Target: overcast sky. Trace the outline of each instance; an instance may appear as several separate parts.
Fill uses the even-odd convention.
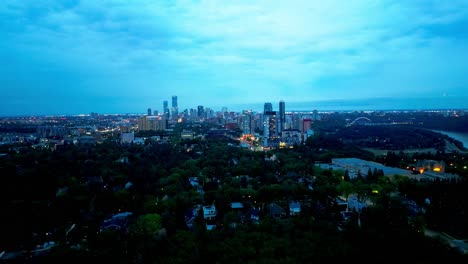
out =
[[[279,1],[197,1],[59,0],[2,0],[0,7],[0,93],[0,114],[27,114],[88,113],[92,111],[104,113],[145,112],[148,107],[161,111],[163,100],[171,101],[171,95],[178,95],[180,108],[196,108],[199,104],[217,110],[222,106],[230,107],[236,104],[256,103],[284,101],[288,102],[385,97],[468,97],[468,0],[356,1],[331,0]]]

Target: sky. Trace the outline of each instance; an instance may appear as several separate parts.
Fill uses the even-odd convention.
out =
[[[200,105],[218,110],[224,106],[233,110],[240,105],[256,105],[262,110],[264,102],[278,102],[284,99],[287,108],[295,103],[332,101],[337,102],[378,98],[382,101],[415,98],[430,98],[434,108],[439,107],[438,102],[454,100],[468,109],[468,0],[434,1],[427,0],[395,1],[354,0],[300,1],[250,0],[246,1],[92,0],[2,0],[0,7],[0,115],[10,115],[98,113],[145,113],[147,108],[162,111],[163,101],[177,95],[180,110],[194,108]]]

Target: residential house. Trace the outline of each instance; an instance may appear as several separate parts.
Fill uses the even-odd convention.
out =
[[[214,220],[216,218],[217,214],[216,208],[214,204],[213,205],[205,206],[203,206],[203,212],[205,221],[206,220]]]
[[[289,208],[290,216],[295,216],[300,215],[301,211],[301,204],[298,202],[290,202],[289,204]]]
[[[258,224],[260,220],[260,210],[258,208],[252,207],[250,210],[250,219],[252,222],[253,223]]]
[[[134,213],[130,212],[122,212],[120,213],[114,214],[111,218],[104,220],[100,228],[101,231],[106,230],[120,230],[127,229],[129,222],[129,217]]]
[[[211,230],[215,228],[216,228],[216,221],[217,211],[215,205],[213,204],[214,205],[204,206],[203,207],[203,215],[206,222],[206,226],[207,230]]]
[[[286,211],[281,207],[278,204],[274,203],[270,203],[268,206],[270,218],[271,217],[275,219],[279,219],[287,217],[286,216]]]
[[[242,203],[238,202],[232,202],[231,204],[231,208],[235,210],[242,210],[244,207]]]

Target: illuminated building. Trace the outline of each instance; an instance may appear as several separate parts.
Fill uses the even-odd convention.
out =
[[[426,160],[419,160],[416,165],[416,170],[422,173],[429,171],[430,172],[437,172],[444,173],[445,171],[445,163],[444,161]]]
[[[138,126],[138,130],[140,131],[157,130],[165,130],[166,128],[166,121],[165,117],[157,116],[142,116],[138,118],[137,122]]]
[[[168,105],[168,101],[166,100],[164,101],[163,102],[163,111],[166,118],[169,118],[170,114]]]
[[[278,136],[277,117],[277,112],[275,111],[268,111],[264,113],[264,146],[268,146],[272,145],[272,144]]]
[[[172,118],[173,120],[177,120],[178,116],[178,107],[177,96],[172,96]]]
[[[253,130],[252,123],[252,112],[248,110],[243,110],[241,128],[244,134],[252,134],[254,129]]]
[[[301,131],[302,133],[306,133],[307,131],[312,129],[311,123],[312,125],[312,120],[310,118],[306,118],[302,120]]]
[[[284,128],[285,130],[285,123],[286,119],[285,112],[285,103],[282,99],[279,103],[279,119],[278,130],[279,132],[283,131]]]

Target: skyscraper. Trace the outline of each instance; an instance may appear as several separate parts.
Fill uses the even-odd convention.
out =
[[[280,133],[284,130],[285,126],[286,117],[285,114],[285,103],[282,99],[279,103],[279,122],[278,129]]]
[[[152,114],[151,108],[148,108],[147,111],[147,115],[149,116],[153,115]]]
[[[263,144],[265,147],[270,146],[272,146],[274,139],[277,138],[278,134],[277,121],[277,112],[275,111],[266,111],[264,114],[264,122],[263,127],[264,131],[263,140]]]
[[[172,96],[172,106],[173,108],[177,108],[178,106],[177,100],[177,96]]]
[[[264,105],[264,113],[273,111],[272,103],[268,102],[267,101]]]
[[[165,100],[163,102],[163,112],[166,118],[169,118],[170,113],[169,111],[168,102],[169,101]]]
[[[178,107],[177,96],[172,96],[172,119],[177,120],[178,116]]]
[[[252,111],[247,110],[243,110],[242,117],[242,124],[241,128],[243,132],[243,134],[252,134],[254,130],[252,127]]]
[[[203,118],[205,113],[204,108],[203,106],[199,105],[198,108],[198,116],[199,118]]]

